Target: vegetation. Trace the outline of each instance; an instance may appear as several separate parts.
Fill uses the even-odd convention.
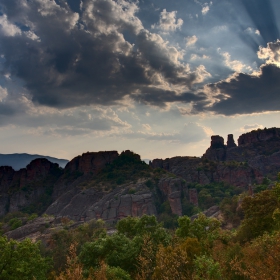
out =
[[[98,175],[94,176],[92,180],[88,183],[83,183],[79,186],[83,188],[88,188],[93,187],[98,188],[101,190],[108,192],[120,185],[131,182],[136,182],[140,178],[151,177],[152,170],[145,162],[141,161],[140,156],[130,151],[125,151],[120,154],[116,160],[110,164],[107,165]]]
[[[119,220],[113,232],[108,230],[108,226],[101,220],[94,220],[72,228],[73,221],[65,217],[61,219],[61,225],[55,230],[50,230],[47,242],[35,243],[28,239],[21,242],[9,240],[3,235],[3,231],[13,230],[37,218],[37,211],[11,213],[2,218],[0,236],[0,280],[28,279],[71,280],[94,280],[98,279],[135,280],[181,279],[200,280],[233,280],[280,279],[280,182],[273,183],[266,177],[260,185],[253,186],[256,194],[240,193],[240,188],[220,183],[211,183],[206,185],[194,184],[185,185],[185,188],[195,188],[198,194],[198,207],[190,204],[187,192],[182,192],[183,217],[173,215],[169,204],[159,192],[158,183],[163,174],[167,176],[173,176],[160,168],[152,170],[134,153],[123,152],[119,158],[98,175],[95,183],[105,180],[112,188],[120,182],[125,183],[145,177],[144,186],[153,192],[156,198],[156,206],[159,214],[158,219],[154,216],[130,217]],[[223,221],[207,217],[200,212],[193,221],[189,216],[214,205],[219,205],[223,216]],[[211,162],[205,162],[206,169],[214,168]],[[137,190],[132,186],[127,193],[134,194]]]

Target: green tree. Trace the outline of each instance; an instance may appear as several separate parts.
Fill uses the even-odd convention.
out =
[[[129,272],[133,271],[136,267],[136,259],[139,253],[141,247],[141,243],[138,237],[132,240],[121,234],[116,233],[112,235],[97,239],[96,241],[92,242],[85,243],[81,250],[80,257],[82,263],[86,269],[90,269],[90,267],[96,268],[102,260],[110,266],[113,267],[119,267]]]
[[[242,204],[242,208],[245,216],[238,231],[237,238],[241,241],[248,241],[261,235],[267,232],[272,232],[277,224],[274,219],[278,218],[275,211],[280,205],[278,195],[278,185],[274,189],[270,190],[266,190],[252,196],[248,196],[243,199]]]
[[[220,268],[219,263],[214,261],[210,256],[203,255],[198,257],[197,257],[195,261],[194,260],[195,274],[194,279],[197,280],[215,280],[222,279],[222,276]]]
[[[8,240],[6,237],[0,236],[0,279],[3,280],[19,280],[17,279],[26,280],[34,279],[41,280],[39,279],[45,280],[47,273],[51,267],[50,260],[45,258],[41,256],[39,247],[39,243],[32,243],[29,239],[19,242],[12,240]]]
[[[80,258],[86,269],[93,267],[97,267],[101,260],[103,261],[111,267],[118,267],[130,273],[135,272],[137,268],[137,260],[142,248],[145,239],[149,239],[151,243],[151,258],[155,257],[157,245],[162,244],[167,245],[170,241],[171,237],[162,226],[162,224],[158,223],[155,216],[149,216],[145,215],[140,218],[136,218],[128,217],[119,221],[117,225],[117,233],[110,236],[106,235],[92,242],[86,243],[82,248]]]
[[[192,237],[196,238],[200,240],[207,238],[211,236],[213,237],[217,235],[221,224],[220,223],[217,219],[213,218],[209,218],[204,215],[205,214],[200,213],[197,218],[192,221],[191,221],[189,217],[185,216],[180,217],[178,220],[179,227],[176,231],[176,235],[179,237]]]
[[[118,222],[117,227],[118,233],[123,234],[127,237],[129,238],[133,238],[136,236],[144,237],[142,236],[146,235],[150,235],[152,240],[157,243],[159,243],[168,244],[170,240],[170,236],[163,227],[161,223],[158,222],[155,216],[152,216],[144,215],[140,218],[130,217],[123,219]]]

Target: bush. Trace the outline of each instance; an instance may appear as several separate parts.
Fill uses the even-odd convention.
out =
[[[22,221],[21,220],[17,218],[14,218],[10,220],[9,223],[8,223],[11,228],[11,230],[13,230],[21,226],[22,225]]]

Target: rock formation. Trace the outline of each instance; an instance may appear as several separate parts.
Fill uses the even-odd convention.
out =
[[[33,160],[26,168],[21,169],[18,171],[14,171],[13,168],[6,166],[0,168],[0,216],[10,212],[19,211],[23,207],[27,206],[33,203],[41,197],[45,192],[47,187],[52,187],[54,183],[61,174],[62,170],[58,166],[58,164],[52,163],[46,159],[42,158]]]
[[[266,129],[260,130],[262,129],[255,130],[248,133],[242,134],[238,139],[238,144],[239,146],[249,144],[266,141],[276,140],[280,141],[280,128],[274,128],[276,127],[272,128]]]
[[[280,169],[280,128],[271,128],[267,129],[254,131],[241,135],[238,139],[238,146],[236,146],[232,134],[228,134],[227,145],[224,145],[224,141],[223,137],[216,135],[211,137],[211,144],[205,153],[202,158],[188,157],[180,157],[168,158],[164,160],[160,159],[155,159],[151,161],[150,166],[154,168],[162,168],[179,176],[185,179],[187,183],[196,182],[202,184],[206,184],[212,182],[223,182],[242,187],[247,188],[250,182],[261,183],[264,177],[267,176],[271,179],[275,180]]]
[[[234,140],[233,135],[234,134],[230,134],[228,135],[227,144],[227,148],[232,148],[237,147],[237,146]]]
[[[216,149],[221,148],[225,148],[224,141],[223,137],[222,137],[218,135],[213,135],[215,136],[211,136],[211,147],[209,148]]]
[[[187,185],[192,183],[207,184],[214,182],[222,182],[248,190],[248,184],[261,183],[265,175],[274,181],[280,169],[280,129],[272,128],[252,132],[241,135],[238,140],[238,146],[234,143],[233,135],[229,133],[226,146],[222,137],[217,135],[211,137],[211,145],[202,157],[176,157],[164,159],[155,159],[150,162],[150,169],[145,165],[148,169],[144,176],[140,171],[139,176],[124,183],[117,183],[109,189],[106,180],[111,176],[122,176],[127,171],[123,169],[116,175],[113,170],[108,171],[119,164],[122,156],[140,164],[138,166],[142,171],[140,156],[128,150],[119,155],[117,151],[87,152],[71,160],[63,170],[54,164],[45,159],[37,159],[33,161],[24,169],[15,172],[11,167],[5,166],[0,167],[0,217],[9,212],[18,211],[33,205],[39,205],[38,200],[46,197],[50,200],[46,206],[46,213],[57,217],[66,216],[75,221],[86,221],[100,218],[111,223],[128,216],[140,216],[144,214],[154,215],[158,213],[159,206],[168,201],[172,214],[182,215],[182,199],[194,205],[198,205],[198,192],[196,188]],[[139,172],[136,167],[132,167],[133,172]],[[157,170],[152,168],[159,168],[169,171]]]
[[[175,178],[165,177],[160,180],[158,186],[161,191],[163,194],[167,199],[170,205],[173,214],[177,214],[179,216],[183,215],[182,214],[181,196],[183,188],[181,182],[182,180],[179,178]]]
[[[102,151],[100,152],[89,152],[85,153],[80,156],[76,157],[73,159],[66,165],[65,170],[66,172],[69,171],[71,172],[78,171],[84,174],[97,174],[108,164],[112,163],[118,156],[119,155],[117,151]]]
[[[152,192],[141,182],[140,183],[125,185],[120,187],[107,194],[101,191],[98,191],[93,188],[82,190],[78,187],[70,190],[61,195],[46,211],[46,214],[58,216],[66,216],[76,221],[83,220],[99,219],[99,218],[112,223],[122,218],[129,216],[142,216],[143,214],[156,215],[157,213]],[[131,190],[136,193],[130,194],[130,190]]]

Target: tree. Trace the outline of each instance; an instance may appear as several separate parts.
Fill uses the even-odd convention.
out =
[[[0,279],[3,280],[29,280],[34,278],[38,280],[45,280],[47,273],[51,267],[51,263],[49,259],[43,258],[40,253],[40,248],[39,250],[40,243],[33,243],[28,238],[21,242],[19,242],[12,240],[8,240],[5,236],[0,236]]]
[[[144,215],[140,218],[134,217],[128,217],[119,221],[117,225],[117,227],[118,233],[123,234],[127,237],[131,239],[135,237],[136,236],[142,237],[145,235],[150,235],[153,241],[159,244],[159,243],[168,244],[170,240],[170,236],[162,226],[162,224],[158,222],[155,216],[152,216]]]
[[[194,279],[197,280],[215,280],[222,279],[222,275],[220,269],[219,263],[214,261],[210,256],[203,255],[198,257],[197,257],[195,261],[194,262],[195,270],[195,274]]]
[[[242,202],[242,208],[245,216],[238,231],[237,238],[241,241],[248,241],[253,239],[267,232],[272,232],[275,228],[276,223],[273,218],[274,211],[278,208],[280,204],[277,195],[277,188],[272,190],[266,190],[259,193],[252,197],[250,196],[245,197]],[[274,217],[277,218],[276,211]]]
[[[246,277],[246,279],[253,280],[264,279],[269,280],[273,280],[280,279],[280,234],[278,231],[276,234],[270,235],[266,233],[252,241],[252,243],[247,243],[242,249],[242,253],[243,257],[238,259],[234,259],[231,263],[232,267],[242,276]]]

